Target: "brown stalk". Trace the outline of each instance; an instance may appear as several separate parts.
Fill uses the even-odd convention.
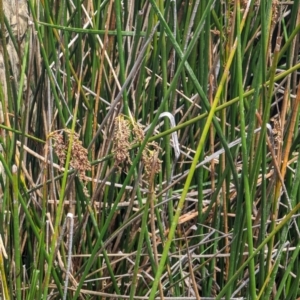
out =
[[[201,298],[199,294],[197,283],[194,274],[193,265],[192,260],[189,249],[188,244],[188,240],[187,240],[185,232],[184,233],[185,242],[187,249],[187,255],[188,259],[189,273],[191,277],[192,283],[194,287],[194,289],[196,300],[201,300]]]
[[[300,85],[299,83],[297,90],[296,100],[295,100],[292,111],[292,115],[290,125],[288,133],[286,146],[284,150],[284,154],[282,162],[282,164],[280,172],[281,177],[279,181],[277,181],[275,192],[275,198],[276,200],[279,196],[280,190],[283,184],[283,179],[285,176],[288,163],[288,159],[290,154],[290,149],[292,144],[292,140],[294,132],[293,129],[295,126],[298,114],[298,110],[300,99]]]

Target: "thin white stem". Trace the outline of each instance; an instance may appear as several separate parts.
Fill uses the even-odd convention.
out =
[[[176,160],[179,158],[180,154],[180,149],[178,140],[178,136],[176,131],[175,131],[171,134],[172,136],[173,146],[175,154]],[[159,119],[163,118],[164,117],[168,117],[170,121],[171,127],[172,128],[176,127],[176,125],[174,117],[170,112],[164,112],[159,115]],[[150,128],[151,124],[150,125],[146,127],[145,132]]]
[[[73,238],[74,219],[73,217],[74,217],[72,213],[68,213],[67,216],[66,221],[64,225],[66,224],[68,218],[70,221],[69,226],[70,224],[69,236],[68,255],[67,266],[66,271],[66,275],[64,289],[64,293],[63,300],[65,300],[67,296],[68,284],[70,272],[71,267],[71,263]]]

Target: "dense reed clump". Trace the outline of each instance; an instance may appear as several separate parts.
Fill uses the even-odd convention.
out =
[[[153,1],[68,1],[0,0],[0,100],[0,144],[0,273],[1,277],[0,298],[5,299],[167,299],[298,299],[300,275],[299,268],[299,187],[300,179],[299,133],[300,1],[213,1]]]

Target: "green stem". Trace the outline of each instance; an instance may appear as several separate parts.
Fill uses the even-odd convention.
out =
[[[12,168],[13,190],[13,213],[14,235],[14,240],[15,248],[14,246],[15,268],[16,290],[16,299],[21,300],[21,250],[20,232],[19,215],[19,205],[18,196],[19,192],[18,187],[18,169],[16,165],[13,165]]]
[[[225,293],[227,292],[228,288],[232,285],[233,281],[235,281],[242,271],[249,263],[265,246],[293,217],[297,212],[300,208],[300,203],[298,203],[282,220],[274,229],[269,235],[257,248],[252,254],[252,255],[248,257],[245,261],[235,272],[229,279],[227,283],[220,292],[215,299],[216,300],[220,300]]]
[[[120,84],[123,85],[125,81],[126,77],[125,76],[125,60],[123,48],[124,48],[123,44],[122,27],[122,23],[121,19],[122,17],[121,0],[116,0],[115,3],[116,16],[117,36],[118,49],[119,55],[120,75]],[[129,109],[128,104],[127,93],[125,89],[123,93],[123,97],[124,111],[125,115],[129,117]]]
[[[243,93],[242,55],[241,51],[241,47],[242,39],[241,41],[240,20],[240,3],[241,2],[237,1],[237,10],[236,14],[237,18],[237,57],[238,83],[238,87],[240,102],[239,100],[240,116],[240,126],[242,150],[242,156],[244,164],[242,172],[245,198],[246,212],[247,235],[248,241],[248,249],[250,257],[253,253],[253,246],[252,223],[252,203],[250,190],[249,179],[248,164],[247,162],[249,155],[247,147],[245,117],[244,110],[245,112]],[[256,294],[255,271],[254,260],[249,261],[250,288],[250,294],[252,299],[256,299]]]

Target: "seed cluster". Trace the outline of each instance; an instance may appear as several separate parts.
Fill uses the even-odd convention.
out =
[[[120,115],[115,118],[115,125],[113,141],[113,152],[116,166],[119,166],[124,163],[126,164],[127,163],[131,164],[131,160],[130,158],[129,151],[131,146],[130,141],[130,125],[129,121],[125,119],[122,115]]]
[[[67,153],[69,146],[70,141],[72,135],[73,139],[71,149],[71,155],[70,166],[74,169],[78,171],[78,175],[81,181],[85,183],[86,181],[85,172],[91,170],[91,165],[88,159],[88,153],[87,149],[83,147],[82,143],[79,139],[79,134],[75,133],[68,129],[65,129],[61,132],[55,131],[48,136],[53,139],[54,143],[53,147],[56,154],[60,162],[60,164],[62,167],[65,163]],[[66,134],[66,142],[64,141],[63,132]]]
[[[279,118],[280,117],[276,116],[271,119],[271,120],[273,123],[273,127],[272,131],[274,140],[274,150],[276,150],[277,151],[282,145],[283,144],[282,131]]]
[[[156,174],[159,173],[161,169],[161,165],[162,161],[158,159],[160,150],[160,148],[156,142],[152,142],[148,144],[147,144],[142,154],[142,161],[144,165],[144,177],[148,180],[153,172]]]
[[[113,152],[115,161],[115,165],[119,167],[123,164],[131,164],[130,156],[129,152],[132,145],[143,142],[144,138],[144,132],[139,124],[133,120],[129,121],[125,119],[123,115],[120,115],[115,118],[115,127],[113,141]],[[144,173],[143,175],[145,179],[149,179],[151,173],[159,173],[161,168],[161,162],[158,158],[160,150],[161,150],[159,146],[156,142],[152,142],[146,144],[142,154],[142,162],[144,166]],[[129,141],[132,139],[132,142]]]

